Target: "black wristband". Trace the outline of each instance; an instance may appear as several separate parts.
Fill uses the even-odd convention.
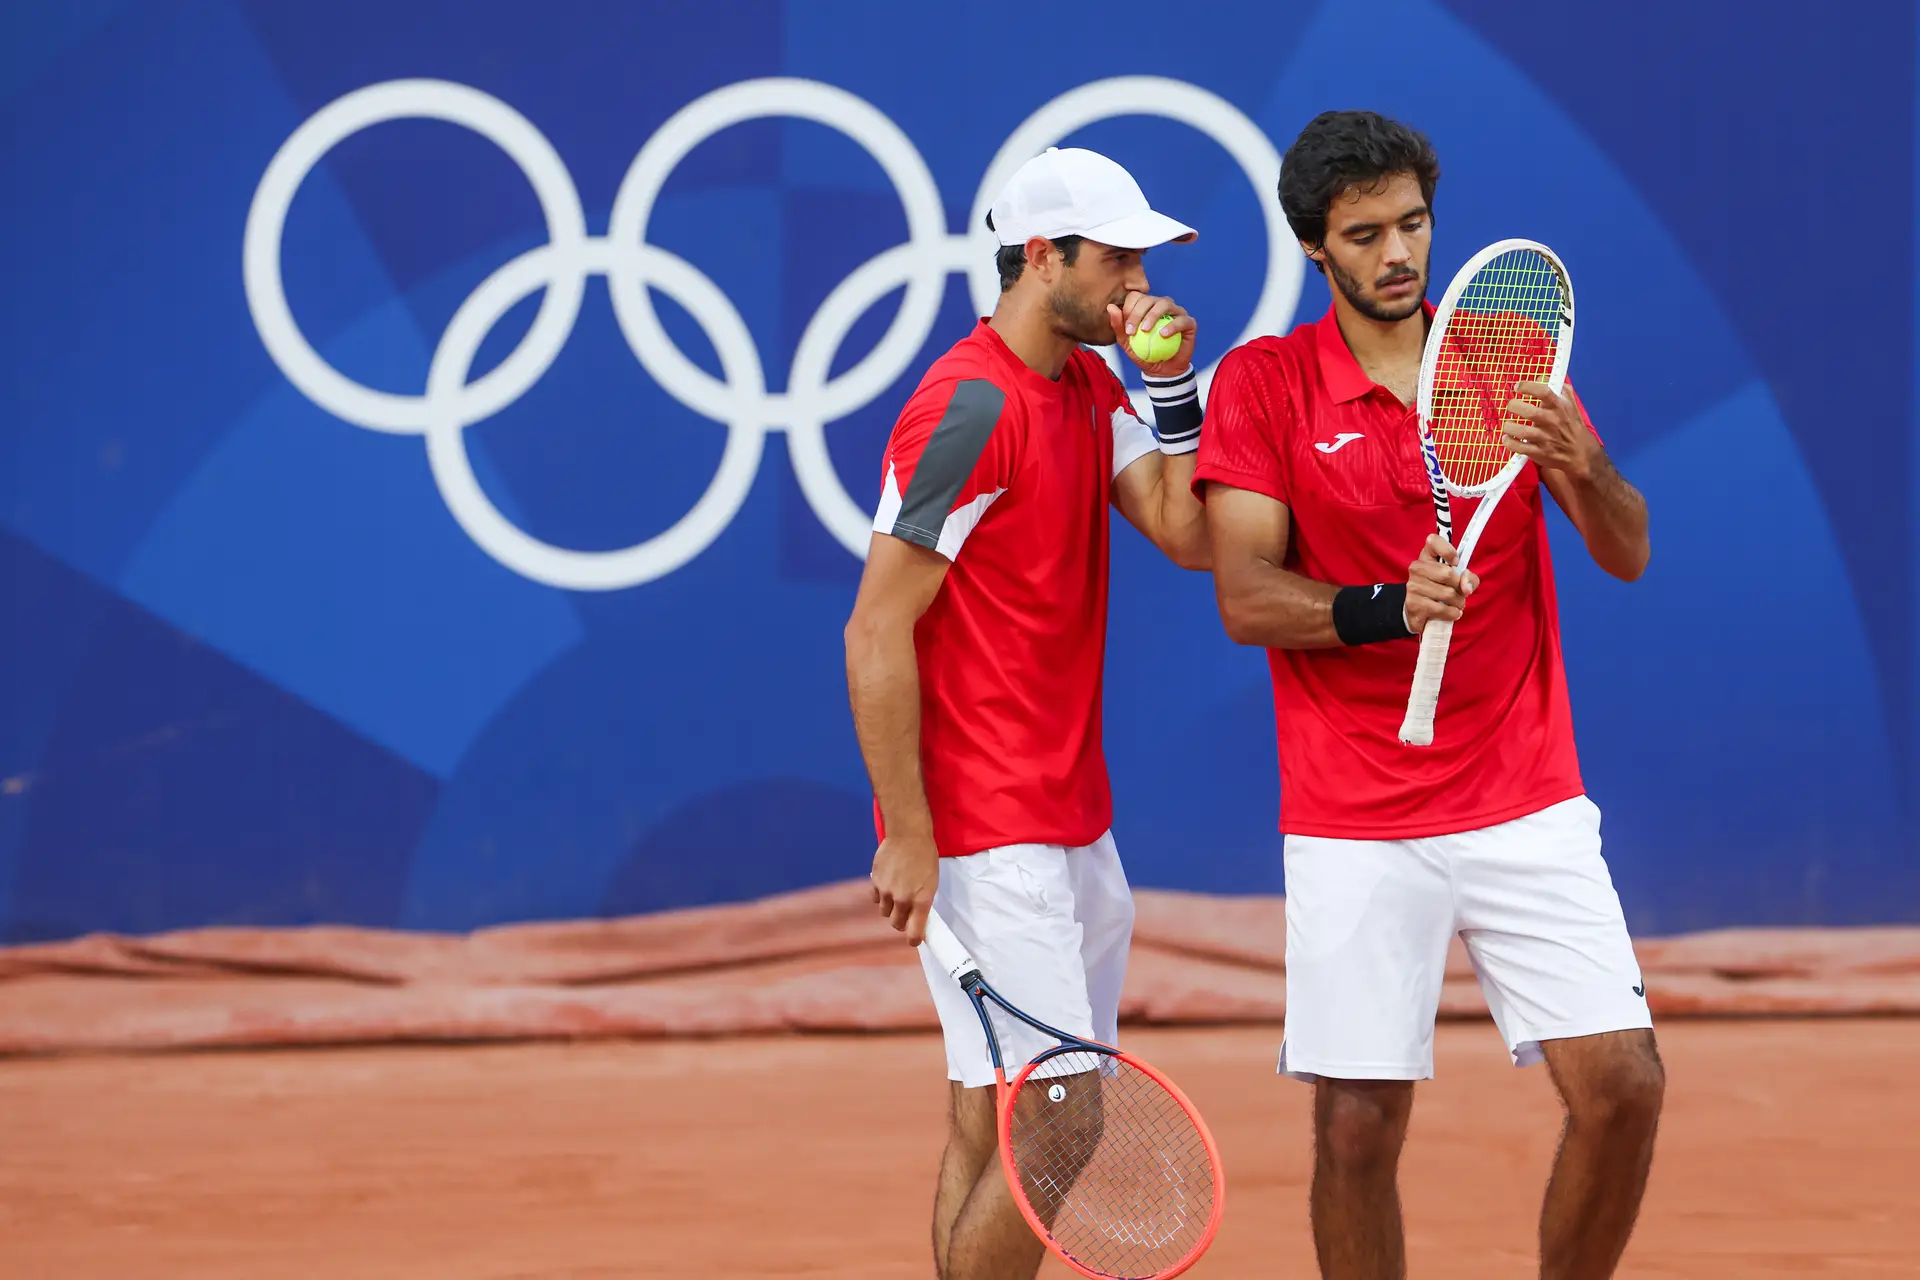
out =
[[[1409,638],[1413,633],[1407,629],[1404,616],[1407,589],[1403,583],[1342,587],[1335,595],[1332,608],[1333,624],[1342,644],[1352,646]]]

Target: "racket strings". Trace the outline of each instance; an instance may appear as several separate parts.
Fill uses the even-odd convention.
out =
[[[1514,249],[1496,257],[1474,274],[1459,298],[1441,336],[1430,395],[1429,425],[1440,469],[1457,489],[1486,485],[1514,456],[1503,435],[1506,424],[1525,425],[1506,410],[1521,381],[1547,381],[1555,362],[1567,301],[1562,275],[1547,257],[1532,249]]]
[[[1103,1054],[1075,1051],[1047,1061],[1028,1077],[1013,1101],[1010,1149],[1023,1194],[1058,1246],[1087,1269],[1111,1277],[1153,1277],[1184,1259],[1202,1242],[1213,1215],[1215,1194],[1213,1162],[1204,1139],[1187,1110],[1156,1079],[1126,1062]]]

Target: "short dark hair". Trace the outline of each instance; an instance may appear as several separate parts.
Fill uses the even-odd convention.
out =
[[[1357,186],[1364,191],[1376,190],[1390,176],[1405,173],[1416,178],[1430,212],[1440,172],[1437,154],[1425,135],[1399,122],[1370,111],[1328,111],[1316,116],[1301,132],[1284,157],[1278,192],[1282,208],[1297,239],[1316,249],[1324,245],[1332,202],[1346,189]]]
[[[1000,290],[1003,294],[1011,289],[1023,273],[1026,264],[1024,243],[999,247],[994,256],[1000,282]],[[1084,237],[1076,234],[1050,240],[1061,253],[1066,266],[1074,265]],[[995,229],[990,211],[985,220],[989,230]]]

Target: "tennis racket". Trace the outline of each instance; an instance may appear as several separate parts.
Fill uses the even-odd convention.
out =
[[[1052,1028],[1016,1008],[991,988],[966,949],[936,912],[927,916],[925,946],[970,997],[982,1024],[995,1074],[1000,1156],[1008,1184],[1025,1219],[1047,1248],[1076,1272],[1100,1280],[1158,1280],[1179,1275],[1199,1260],[1218,1230],[1224,1207],[1224,1174],[1213,1138],[1190,1101],[1162,1073],[1126,1053]],[[988,1005],[1059,1042],[1027,1063],[1009,1084]]]
[[[1509,239],[1488,246],[1467,262],[1449,284],[1429,330],[1418,381],[1417,404],[1422,455],[1434,496],[1438,531],[1451,542],[1452,521],[1449,495],[1480,500],[1456,549],[1455,567],[1463,572],[1497,505],[1528,460],[1510,451],[1503,434],[1518,382],[1533,381],[1561,390],[1570,357],[1574,323],[1574,296],[1564,265],[1550,249],[1533,241]],[[1435,715],[1454,623],[1435,619],[1425,624],[1400,740],[1423,747],[1433,742]]]

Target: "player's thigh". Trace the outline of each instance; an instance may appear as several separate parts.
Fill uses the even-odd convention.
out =
[[[1290,835],[1285,839],[1286,913],[1286,1017],[1280,1070],[1301,1079],[1418,1080],[1432,1075],[1433,1032],[1454,912],[1446,872],[1425,841],[1369,841]]]
[[[1079,924],[1064,850],[1061,846],[1015,845],[943,860],[935,906],[980,967],[983,977],[1008,1001],[1034,1017],[1073,1035],[1093,1035]],[[985,1037],[971,1001],[922,948],[922,961],[941,1021],[951,1077],[972,1088],[994,1083]],[[994,1026],[1008,1076],[1055,1040],[996,1012]]]
[[[1068,850],[1066,857],[1076,917],[1082,928],[1081,949],[1095,1040],[1110,1044],[1117,1041],[1117,1020],[1135,919],[1134,901],[1111,831],[1090,845]]]
[[[998,1118],[994,1092],[987,1089],[966,1087],[961,1081],[953,1080],[950,1084],[950,1130],[968,1150],[979,1152],[990,1152],[997,1146]]]
[[[1517,1066],[1541,1060],[1540,1042],[1652,1027],[1644,985],[1618,896],[1602,856],[1599,810],[1583,795],[1497,826],[1448,838],[1463,936],[1496,1022]]]

